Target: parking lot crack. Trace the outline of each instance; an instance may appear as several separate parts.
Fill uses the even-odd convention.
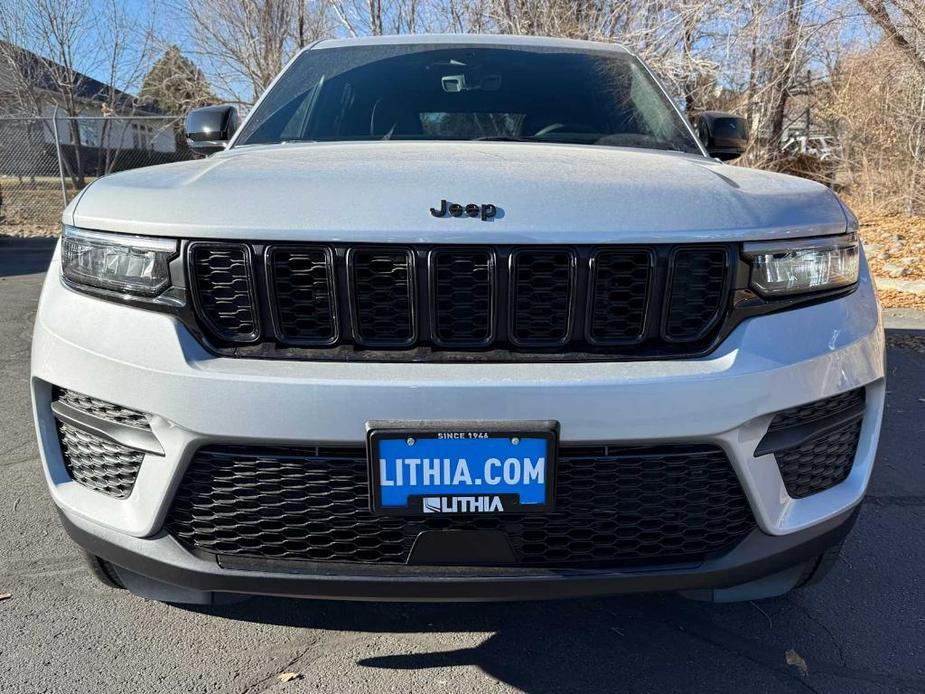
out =
[[[916,507],[925,506],[925,496],[911,495],[868,495],[865,499],[864,503],[876,506],[885,507]]]
[[[318,643],[318,639],[314,639],[304,648],[297,652],[297,654],[284,664],[276,669],[271,673],[250,684],[246,685],[244,689],[239,690],[239,694],[260,694],[267,691],[272,685],[276,683],[279,673],[291,671],[295,665],[305,657]]]
[[[829,626],[815,616],[804,606],[795,600],[792,596],[787,596],[787,602],[795,608],[809,620],[818,626],[826,633],[833,645],[837,653],[841,665],[847,668],[847,660],[845,656],[844,650],[840,642],[835,636]]]
[[[675,628],[700,640],[746,659],[767,669],[786,676],[791,681],[811,691],[816,691],[806,680],[806,676],[794,674],[785,662],[782,649],[773,644],[764,643],[745,638],[740,634],[728,631],[712,623],[704,622],[698,619],[689,619],[682,623],[669,619],[664,621]],[[822,674],[872,684],[886,686],[893,689],[920,691],[925,690],[925,678],[896,675],[868,670],[851,668],[845,665],[829,663],[808,658],[810,678],[813,674]]]

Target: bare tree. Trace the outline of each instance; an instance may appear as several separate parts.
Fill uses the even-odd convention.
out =
[[[783,27],[779,50],[774,52],[774,60],[770,74],[773,91],[770,107],[770,126],[769,145],[778,153],[783,142],[783,132],[787,106],[795,81],[795,77],[802,66],[800,53],[803,25],[804,0],[786,0]]]
[[[884,38],[904,59],[905,66],[895,64],[894,71],[889,76],[893,89],[887,107],[891,112],[891,121],[896,129],[894,139],[900,143],[910,165],[899,169],[907,172],[902,189],[906,190],[905,211],[911,213],[925,211],[925,193],[922,189],[925,185],[925,108],[925,0],[896,0],[889,2],[882,0],[857,0],[883,33]]]
[[[194,46],[215,83],[231,101],[246,104],[253,103],[297,49],[329,33],[326,2],[322,0],[178,0],[177,8],[189,33],[189,42]]]
[[[134,105],[126,93],[113,85],[131,85],[141,74],[150,55],[150,32],[153,16],[146,26],[141,25],[136,15],[130,15],[118,0],[103,0],[92,5],[82,0],[34,0],[26,5],[0,4],[0,57],[12,82],[12,100],[18,113],[40,116],[48,115],[49,108],[65,116],[69,143],[73,146],[74,157],[64,157],[64,164],[75,188],[85,186],[87,173],[82,151],[91,127],[83,131],[78,117],[90,108],[94,114],[132,113]],[[104,152],[111,124],[104,120],[100,129],[93,131],[91,138],[103,156],[103,173],[111,170],[110,152]],[[84,76],[87,70],[103,77],[99,82]]]
[[[861,6],[881,29],[888,40],[909,59],[918,71],[925,75],[925,0],[897,0],[889,3],[884,0],[857,0]]]

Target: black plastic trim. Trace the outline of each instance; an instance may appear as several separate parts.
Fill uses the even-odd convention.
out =
[[[708,244],[698,245],[680,246],[673,248],[669,257],[669,268],[662,300],[661,336],[667,343],[680,344],[695,342],[702,339],[714,329],[719,321],[728,314],[730,288],[734,266],[728,247],[720,245]],[[696,336],[684,338],[675,338],[670,335],[668,329],[668,322],[670,315],[670,309],[674,286],[677,256],[682,253],[699,251],[720,251],[724,253],[725,260],[724,273],[724,282],[721,292],[721,303],[709,323],[704,326]]]
[[[585,339],[591,345],[602,346],[636,345],[644,341],[647,337],[652,311],[652,301],[656,282],[657,260],[657,253],[653,248],[641,246],[615,246],[593,248],[591,252],[588,265],[588,279],[585,324]],[[636,338],[621,340],[600,340],[594,337],[592,333],[594,325],[593,318],[595,293],[598,267],[597,262],[599,256],[605,253],[627,253],[646,253],[649,257],[648,273],[645,300],[645,308],[640,333]]]
[[[355,565],[319,566],[307,561],[297,567],[268,560],[236,564],[221,557],[201,558],[181,549],[174,539],[163,534],[143,539],[131,537],[80,518],[70,518],[59,510],[62,523],[70,538],[91,553],[139,575],[192,590],[331,599],[378,601],[482,601],[531,600],[595,596],[638,592],[671,591],[729,587],[752,581],[812,560],[846,537],[858,515],[859,506],[803,531],[781,536],[770,536],[756,529],[728,552],[699,564],[627,570],[546,570],[506,567],[483,568],[479,567],[379,566],[366,569]]]
[[[509,257],[508,275],[509,279],[508,284],[510,291],[508,299],[508,340],[512,345],[522,348],[548,349],[564,346],[572,340],[575,318],[575,304],[577,300],[577,254],[574,248],[567,246],[531,246],[529,247],[517,247],[512,250]],[[518,340],[515,334],[515,326],[517,318],[516,304],[517,300],[516,277],[519,256],[528,253],[567,253],[569,257],[569,297],[565,336],[560,340]]]
[[[771,454],[784,450],[800,446],[812,439],[862,419],[865,411],[865,404],[863,403],[834,414],[808,423],[781,429],[767,433],[761,440],[755,450],[754,455],[758,456]]]
[[[322,244],[273,244],[266,246],[263,253],[267,292],[269,299],[271,324],[274,336],[278,341],[301,346],[323,347],[335,345],[340,339],[340,328],[338,318],[339,304],[336,283],[336,274],[333,251],[329,246]],[[324,254],[328,275],[328,292],[331,304],[332,318],[332,337],[325,340],[305,339],[287,335],[283,329],[279,313],[279,306],[276,289],[276,272],[272,257],[280,251],[291,252],[320,251]]]
[[[498,298],[499,288],[497,254],[494,248],[486,246],[443,246],[429,250],[427,259],[429,288],[428,295],[430,318],[430,339],[437,346],[443,348],[485,348],[494,343],[498,338]],[[490,310],[489,319],[489,334],[486,339],[474,341],[456,340],[448,341],[440,339],[438,331],[437,290],[437,260],[441,255],[454,253],[484,253],[488,255],[489,273]]]
[[[209,331],[221,338],[236,342],[252,343],[258,341],[262,333],[262,325],[260,305],[256,289],[253,256],[253,251],[250,245],[246,243],[217,242],[205,241],[195,241],[188,244],[186,250],[186,265],[190,280],[189,285],[193,303],[197,316],[207,326]],[[207,247],[223,249],[243,249],[249,294],[254,315],[255,330],[248,334],[229,336],[227,332],[218,327],[209,319],[200,302],[199,293],[196,289],[197,280],[193,256],[197,248]]]
[[[126,447],[159,455],[164,455],[164,450],[157,439],[150,430],[116,422],[94,416],[58,401],[53,401],[50,406],[56,419],[101,438]]]
[[[402,245],[364,245],[347,248],[346,257],[346,269],[348,280],[351,325],[354,338],[358,344],[373,348],[380,347],[402,348],[414,345],[418,340],[418,330],[419,318],[417,304],[417,284],[416,255],[413,249]],[[359,328],[358,313],[355,258],[356,254],[377,251],[393,254],[405,253],[408,260],[408,267],[409,315],[411,334],[409,339],[401,341],[397,340],[381,340],[364,338]]]

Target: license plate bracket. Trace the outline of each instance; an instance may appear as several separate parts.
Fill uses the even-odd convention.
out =
[[[507,422],[374,422],[367,423],[367,448],[369,469],[370,511],[384,515],[473,515],[507,513],[547,513],[554,507],[559,423],[552,421]]]

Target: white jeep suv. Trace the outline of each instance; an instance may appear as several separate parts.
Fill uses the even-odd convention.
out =
[[[872,471],[884,399],[884,341],[876,296],[858,240],[856,219],[829,189],[807,180],[726,165],[745,145],[743,121],[727,113],[702,113],[693,130],[639,60],[619,46],[579,41],[485,36],[418,36],[321,41],[296,56],[239,126],[232,107],[212,107],[189,114],[190,145],[212,157],[109,175],[88,186],[68,207],[35,322],[31,375],[35,417],[48,485],[65,527],[101,579],[149,598],[206,604],[238,593],[377,600],[485,600],[669,590],[716,601],[776,596],[822,576],[854,520]]]

